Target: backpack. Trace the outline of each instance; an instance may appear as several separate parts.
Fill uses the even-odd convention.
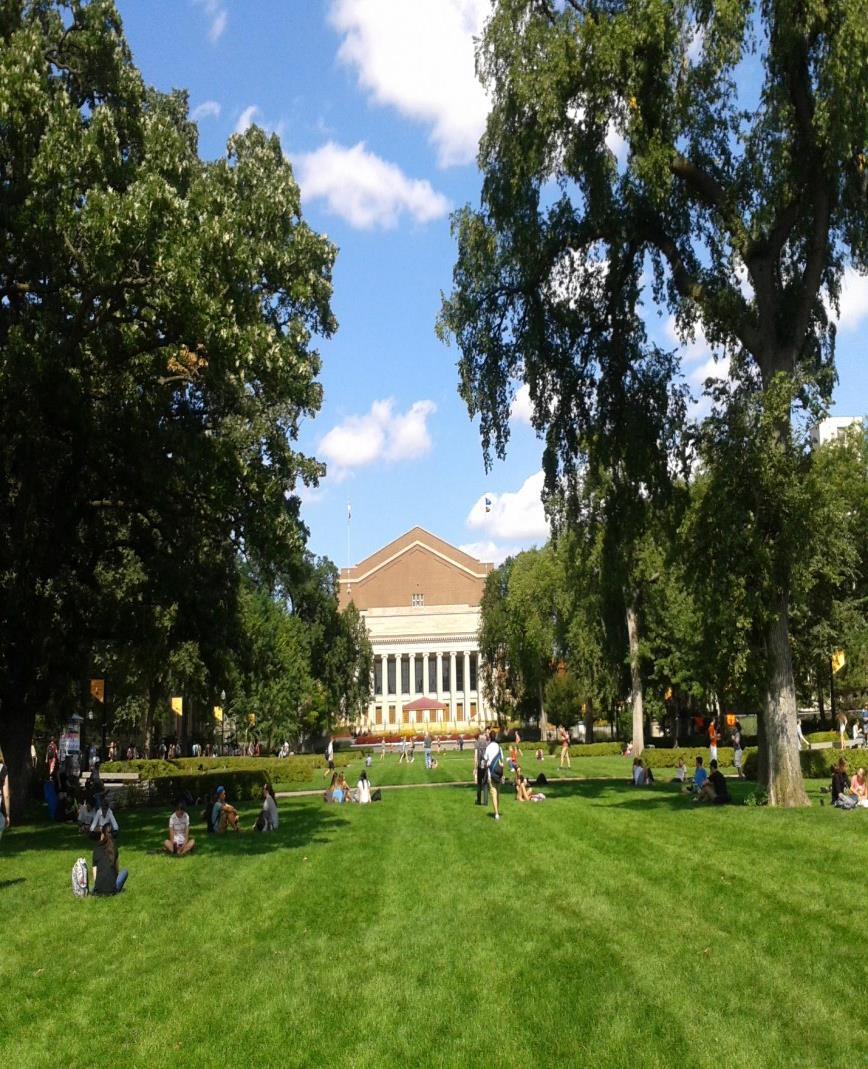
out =
[[[206,827],[208,833],[214,833],[215,829],[212,822],[213,804],[210,800],[202,814]]]
[[[497,754],[493,758],[488,767],[489,773],[493,776],[497,777],[502,775],[502,760],[503,758],[502,751],[498,750]]]
[[[87,863],[85,858],[79,857],[73,865],[71,873],[71,885],[74,896],[79,898],[87,896],[89,892],[88,881],[88,872]]]

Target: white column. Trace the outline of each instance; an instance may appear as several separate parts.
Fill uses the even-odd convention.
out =
[[[437,700],[443,702],[443,656],[442,652],[437,652],[436,657],[437,685]],[[429,718],[432,722],[436,722],[438,718],[437,713],[432,710],[432,714]]]
[[[463,655],[464,663],[463,692],[464,707],[465,713],[465,718],[469,718],[470,710],[470,675],[469,671],[470,657],[469,652],[464,651]],[[477,704],[477,719],[479,715],[478,702]]]
[[[415,681],[415,655],[411,652],[408,656],[409,679],[408,680],[408,692],[411,701],[415,693],[414,689]]]
[[[429,671],[428,667],[429,663],[427,653],[423,652],[422,654],[423,662],[423,694],[427,696],[429,693]]]
[[[456,724],[456,654],[453,650],[449,655],[450,659],[450,693],[449,697],[450,713],[450,721]]]

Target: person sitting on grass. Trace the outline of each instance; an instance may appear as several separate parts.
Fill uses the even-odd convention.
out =
[[[79,829],[82,834],[88,834],[95,815],[95,810],[89,798],[85,797],[80,804],[78,812],[78,821]]]
[[[694,802],[709,802],[720,805],[729,803],[730,799],[725,779],[718,769],[718,761],[713,759],[710,763],[711,772],[693,799]]]
[[[832,805],[837,806],[842,795],[845,796],[849,794],[850,783],[846,761],[842,756],[839,760],[833,771],[831,787]]]
[[[640,786],[644,785],[644,769],[640,758],[635,757],[632,762],[632,770],[631,774],[632,784],[635,786]]]
[[[164,850],[169,854],[176,856],[182,856],[192,851],[195,846],[195,840],[190,837],[189,832],[190,819],[183,799],[179,799],[174,810],[169,819],[169,836],[163,843]]]
[[[263,786],[261,794],[262,800],[262,807],[252,830],[259,832],[269,832],[277,830],[279,822],[279,816],[273,789],[267,782]]]
[[[537,748],[535,754],[535,760],[542,762],[544,760],[544,756],[542,748]]]
[[[517,774],[516,793],[516,798],[518,802],[539,802],[545,800],[545,796],[540,792],[532,792],[527,777],[522,774],[520,767]]]
[[[703,760],[702,756],[697,756],[695,760],[695,769],[692,782],[683,789],[685,793],[700,791],[706,782],[708,775],[703,765]]]
[[[102,826],[95,844],[92,857],[93,894],[109,896],[119,893],[123,888],[128,876],[128,870],[124,869],[118,873],[118,851],[114,841],[110,824],[105,822]]]
[[[338,790],[343,794],[342,801],[345,802],[350,802],[354,801],[350,788],[343,771],[341,771],[338,776],[338,780],[337,784]]]
[[[357,787],[357,800],[359,804],[371,804],[371,795],[370,782],[368,779],[366,771],[363,769],[360,776]]]
[[[655,779],[652,770],[647,761],[643,763],[644,783],[647,786],[654,785]]]
[[[868,782],[866,782],[866,772],[864,767],[860,767],[852,778],[850,784],[850,790],[852,794],[856,798],[858,806],[868,807]]]
[[[101,831],[104,826],[109,825],[114,839],[116,840],[119,834],[119,826],[109,805],[108,797],[103,795],[99,808],[95,811],[90,827],[92,833]]]
[[[685,783],[686,775],[686,766],[683,757],[679,757],[673,781],[683,784]]]
[[[211,826],[214,832],[222,834],[230,827],[236,832],[240,830],[237,810],[226,801],[226,792],[223,786],[217,788],[215,799],[211,812]]]

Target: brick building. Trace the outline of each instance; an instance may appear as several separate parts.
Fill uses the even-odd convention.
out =
[[[373,698],[368,707],[366,727],[375,732],[382,729],[395,731],[423,724],[439,725],[438,731],[471,729],[494,718],[486,709],[480,686],[478,639],[480,603],[486,577],[493,565],[480,561],[417,526],[350,569],[340,570],[340,606],[354,602],[366,622],[374,653]],[[446,710],[416,713],[403,708],[407,703],[424,694],[448,705]]]

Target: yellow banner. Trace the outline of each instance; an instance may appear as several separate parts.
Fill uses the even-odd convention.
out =
[[[251,726],[255,726],[256,722],[256,716],[253,712],[248,715],[248,724]]]
[[[183,697],[176,696],[171,698],[171,708],[173,713],[178,716],[183,716]]]
[[[93,698],[100,703],[104,703],[105,697],[105,679],[90,679],[90,693]]]
[[[664,700],[666,701],[671,700],[673,696],[673,692],[671,687],[668,687],[664,694]]]
[[[837,650],[832,653],[831,660],[832,669],[833,673],[836,673],[842,669],[846,664],[846,656],[844,650]]]
[[[223,717],[223,710],[221,706],[216,706],[216,704],[213,708],[213,715],[215,720],[222,723]]]

